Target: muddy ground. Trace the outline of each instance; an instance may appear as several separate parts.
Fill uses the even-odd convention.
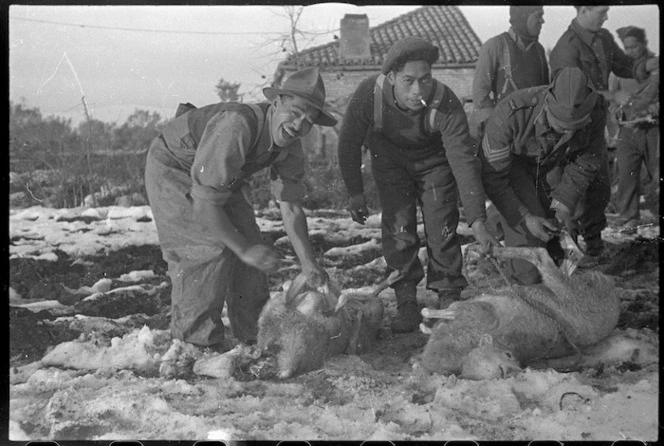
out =
[[[90,285],[104,278],[116,278],[133,271],[152,270],[156,275],[143,283],[155,285],[168,280],[167,267],[157,246],[134,246],[79,259],[71,258],[63,251],[55,251],[58,257],[57,262],[28,258],[10,259],[10,286],[23,297],[33,300],[57,300],[66,305],[71,305],[76,297],[63,288],[77,289],[82,286]],[[623,293],[623,306],[618,328],[649,329],[659,333],[659,291],[658,281],[659,243],[650,239],[637,238],[623,243],[609,243],[596,268],[618,278],[616,286],[633,292]],[[40,358],[48,346],[77,338],[81,334],[55,324],[44,325],[42,321],[54,321],[57,316],[46,310],[35,313],[27,309],[10,307],[10,365],[21,365]],[[144,324],[153,329],[167,329],[169,320],[170,286],[148,298],[128,292],[115,294],[112,298],[73,303],[77,314],[113,318],[141,314],[135,324]],[[412,352],[421,348],[426,341],[426,337],[419,333],[388,337],[382,342],[376,355],[386,363],[407,361]],[[381,279],[375,272],[367,274],[339,274],[334,276],[342,289],[369,285]],[[378,250],[367,252],[341,263],[335,262],[322,265],[345,270],[368,262],[381,255]],[[491,263],[480,260],[478,265],[466,265],[466,269],[479,267],[487,278],[486,285],[499,279],[500,275]],[[283,274],[270,276],[271,290],[278,291],[286,279],[294,277],[296,269]],[[333,246],[322,236],[311,239],[318,253],[324,252]],[[277,247],[286,256],[294,256],[293,252],[284,244]],[[482,292],[483,283],[471,283],[471,286]],[[348,240],[347,244],[357,244],[366,240]],[[647,286],[652,279],[658,282],[656,287]],[[112,289],[120,285],[114,283]]]

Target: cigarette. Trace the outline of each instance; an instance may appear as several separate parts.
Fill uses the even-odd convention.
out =
[[[428,106],[427,105],[427,103],[423,100],[425,99],[419,98],[419,100],[424,107]]]

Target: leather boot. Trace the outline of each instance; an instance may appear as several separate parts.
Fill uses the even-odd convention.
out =
[[[449,307],[452,303],[460,300],[461,288],[448,288],[446,289],[442,289],[438,290],[438,309],[445,309]]]
[[[586,247],[585,254],[592,257],[597,257],[601,255],[604,250],[604,243],[600,235],[589,237],[586,241]]]
[[[391,329],[393,333],[408,333],[417,329],[422,319],[417,301],[417,284],[413,281],[401,281],[396,284],[394,288],[396,297],[398,314],[391,324]]]

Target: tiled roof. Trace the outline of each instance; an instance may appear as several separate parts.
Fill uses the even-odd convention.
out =
[[[384,57],[389,48],[397,41],[408,36],[418,36],[428,40],[440,49],[440,56],[437,63],[444,64],[474,64],[478,58],[481,41],[457,6],[432,5],[422,7],[374,27],[370,28],[371,41],[370,46],[370,58],[362,60],[347,60],[339,58],[339,40],[323,45],[305,50],[300,53],[300,62],[303,66],[336,67],[366,65],[381,65]],[[290,55],[282,64],[286,66],[296,66],[294,55]]]

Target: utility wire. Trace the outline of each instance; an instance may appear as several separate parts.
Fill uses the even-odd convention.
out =
[[[10,17],[13,20],[33,22],[56,25],[68,26],[84,28],[90,28],[112,30],[157,33],[168,33],[208,35],[281,35],[285,33],[282,31],[267,32],[259,31],[229,32],[188,31],[174,30],[143,29],[135,28],[116,27],[96,25],[90,25],[70,23],[45,20],[33,19],[18,17]],[[322,31],[315,34],[327,34],[336,32],[339,30],[332,30],[330,31]]]

